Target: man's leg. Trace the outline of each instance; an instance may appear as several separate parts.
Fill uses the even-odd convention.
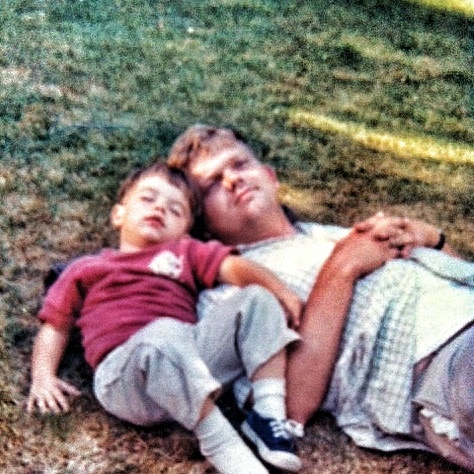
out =
[[[419,422],[422,428],[422,439],[427,445],[446,459],[474,472],[474,327],[473,325],[454,339],[435,356],[423,374],[416,392],[415,401],[419,407]]]

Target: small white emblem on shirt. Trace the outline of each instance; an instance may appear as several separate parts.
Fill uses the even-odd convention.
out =
[[[154,273],[159,275],[163,275],[172,278],[177,279],[181,274],[183,270],[183,262],[182,257],[178,257],[170,251],[163,251],[155,256],[149,265],[149,269]]]

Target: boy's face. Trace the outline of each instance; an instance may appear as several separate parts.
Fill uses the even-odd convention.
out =
[[[278,189],[279,185],[273,169],[260,163],[250,149],[238,140],[233,143],[228,143],[222,148],[202,157],[198,158],[190,164],[189,171],[196,180],[203,193],[204,207],[207,225],[213,234],[227,244],[241,243],[241,234],[250,222],[261,219],[275,206],[280,206],[278,198]]]
[[[183,192],[160,175],[150,175],[142,178],[134,185],[126,195],[121,203],[115,205],[112,210],[111,221],[114,227],[120,231],[120,249],[124,251],[134,251],[143,249],[155,244],[173,240],[182,237],[188,232],[192,222],[191,210],[188,200]]]

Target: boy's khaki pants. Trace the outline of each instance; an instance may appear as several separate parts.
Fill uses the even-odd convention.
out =
[[[204,318],[196,324],[189,324],[170,318],[161,318],[140,330],[126,342],[108,354],[95,371],[94,378],[94,393],[105,410],[122,419],[138,425],[150,425],[169,420],[175,420],[191,431],[199,420],[203,403],[209,396],[216,397],[224,387],[243,374],[250,378],[258,368],[291,342],[300,339],[296,332],[288,329],[285,314],[275,297],[265,290],[257,286],[249,286],[239,291],[216,308],[215,313]]]

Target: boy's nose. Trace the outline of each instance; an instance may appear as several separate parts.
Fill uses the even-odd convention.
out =
[[[155,208],[156,209],[164,213],[166,209],[165,201],[162,199],[156,199],[154,206]]]

